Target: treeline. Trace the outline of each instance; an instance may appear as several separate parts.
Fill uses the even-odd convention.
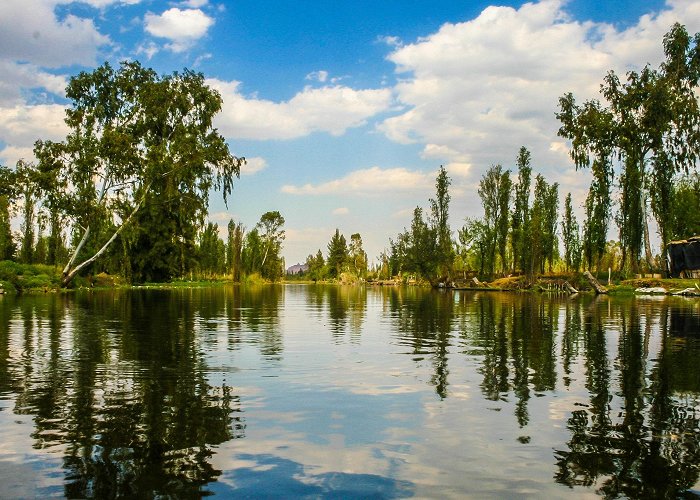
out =
[[[393,276],[414,273],[432,281],[447,279],[456,272],[470,270],[487,277],[507,273],[522,273],[529,276],[557,269],[575,271],[583,267],[592,270],[615,270],[623,276],[643,271],[668,272],[667,246],[670,241],[700,234],[700,177],[696,171],[700,152],[700,108],[698,101],[700,70],[700,33],[691,38],[683,25],[675,24],[663,39],[665,59],[657,70],[646,66],[641,72],[629,71],[623,81],[611,70],[600,87],[604,101],[590,100],[579,106],[570,92],[560,98],[557,117],[562,124],[558,135],[571,141],[571,156],[577,168],[590,168],[592,180],[583,206],[585,217],[581,226],[576,218],[571,193],[566,195],[561,212],[558,183],[549,183],[540,173],[532,180],[531,154],[524,146],[516,159],[517,180],[500,165],[492,166],[480,180],[478,192],[484,211],[483,218],[467,219],[456,240],[450,238],[451,231],[445,226],[449,200],[449,181],[442,167],[438,176],[436,198],[430,201],[430,211],[425,218],[421,207],[415,209],[411,228],[399,234],[380,257],[380,269]],[[653,255],[649,225],[651,215],[655,220],[661,242],[661,254]],[[608,240],[611,222],[617,224],[619,241]]]
[[[76,276],[104,272],[121,275],[129,282],[167,281],[175,278],[229,276],[237,282],[247,276],[275,280],[284,274],[282,250],[284,218],[277,212],[266,212],[250,231],[231,220],[225,240],[220,237],[218,225],[206,222],[210,192],[221,191],[225,202],[245,160],[233,155],[211,121],[222,105],[221,96],[205,84],[204,75],[187,70],[161,76],[135,62],[124,62],[116,69],[107,64],[71,78],[66,91],[68,136],[61,142],[38,140],[33,151],[37,163],[19,162],[14,168],[0,167],[0,259],[60,266],[62,285],[67,286]],[[667,270],[666,250],[668,242],[700,233],[700,178],[696,171],[700,153],[700,107],[698,100],[700,73],[700,34],[691,37],[683,26],[676,23],[663,38],[665,61],[658,67],[629,72],[623,80],[610,70],[601,86],[602,99],[578,103],[570,92],[559,99],[560,136],[571,142],[571,156],[577,168],[590,169],[592,180],[583,206],[584,220],[578,223],[570,193],[560,207],[559,185],[532,171],[530,152],[523,146],[516,158],[517,175],[497,164],[482,176],[478,190],[484,217],[466,220],[455,236],[449,225],[450,180],[442,166],[436,180],[436,193],[427,210],[415,208],[410,226],[393,238],[374,266],[369,267],[359,234],[352,234],[349,242],[336,230],[324,255],[320,249],[306,260],[311,279],[413,276],[437,283],[468,270],[483,276],[518,273],[529,276],[553,270],[613,269],[624,274]],[[661,243],[661,255],[653,255],[649,223],[654,216]],[[618,226],[619,242],[610,242],[608,237],[612,222]],[[13,216],[22,221],[19,235],[11,232]]]
[[[119,276],[133,283],[165,281],[176,278],[208,279],[225,277],[239,281],[246,278],[254,279],[259,278],[272,281],[280,279],[284,274],[284,262],[281,251],[285,233],[283,229],[284,219],[278,211],[264,213],[258,223],[248,232],[241,222],[228,221],[226,240],[221,238],[218,224],[209,222],[200,228],[173,235],[167,233],[167,220],[171,214],[161,213],[160,218],[165,230],[144,234],[145,230],[153,231],[149,224],[139,225],[137,219],[121,232],[111,247],[86,270],[86,274],[106,273]],[[0,166],[0,177],[3,181],[0,191],[0,261],[9,260],[24,264],[43,264],[63,267],[70,257],[72,248],[79,244],[77,228],[67,234],[71,235],[70,243],[66,241],[65,222],[49,210],[49,203],[34,188],[39,171],[36,165],[20,161],[13,170]],[[19,232],[12,233],[11,219],[14,215],[21,221]],[[115,230],[109,224],[92,229],[99,234]],[[194,236],[189,242],[184,237],[188,232]],[[138,244],[154,248],[138,250]],[[157,204],[152,209],[157,212],[159,208]]]
[[[62,142],[37,140],[34,150],[37,163],[19,162],[14,168],[0,167],[0,260],[13,260],[23,263],[43,263],[61,267],[61,283],[68,286],[76,276],[93,275],[103,272],[119,275],[131,282],[159,282],[184,277],[257,274],[267,279],[277,279],[284,273],[281,252],[284,218],[277,212],[267,212],[250,232],[231,221],[227,242],[222,242],[215,224],[206,224],[210,191],[221,190],[225,202],[245,160],[232,155],[225,140],[212,125],[212,119],[221,108],[221,96],[205,84],[203,75],[189,71],[160,76],[136,62],[123,62],[117,69],[105,64],[91,72],[83,72],[71,78],[65,93],[71,104],[65,112],[69,133]],[[12,234],[13,216],[21,220],[21,234]]]
[[[299,279],[307,279],[315,281],[330,280],[345,282],[353,282],[366,279],[368,275],[368,259],[363,247],[362,236],[358,233],[352,233],[349,243],[337,228],[327,245],[326,258],[320,248],[315,254],[309,254],[307,258],[303,269],[294,276]]]

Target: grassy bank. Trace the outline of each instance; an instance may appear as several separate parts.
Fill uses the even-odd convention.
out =
[[[0,287],[4,293],[23,293],[33,291],[52,291],[60,289],[60,270],[53,266],[37,264],[21,264],[11,261],[0,261]]]

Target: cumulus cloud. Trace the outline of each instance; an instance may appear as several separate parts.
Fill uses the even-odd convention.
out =
[[[246,158],[246,163],[241,166],[241,175],[253,175],[266,168],[267,166],[267,162],[264,158],[260,157],[253,157],[251,158]]]
[[[410,44],[399,46],[389,56],[401,78],[395,89],[398,101],[405,106],[405,111],[383,121],[378,128],[396,143],[425,143],[423,157],[452,163],[454,172],[465,174],[480,172],[495,162],[513,165],[519,146],[526,145],[533,152],[533,165],[537,171],[555,173],[570,167],[565,143],[556,140],[559,125],[554,115],[561,95],[570,91],[580,100],[597,97],[600,84],[609,68],[621,73],[650,63],[655,66],[662,60],[662,36],[676,20],[684,23],[690,32],[700,31],[700,3],[687,0],[669,1],[665,9],[657,14],[643,16],[635,25],[621,31],[610,25],[574,20],[566,13],[566,1],[544,0],[536,3],[526,3],[518,9],[507,7],[488,7],[476,18],[467,22],[443,25],[437,32]]]
[[[75,64],[90,65],[94,63],[99,49],[110,43],[109,38],[98,31],[92,20],[78,17],[70,14],[59,20],[54,12],[58,1],[35,0],[3,0],[0,4],[0,60],[23,61],[48,68],[55,68]]]
[[[24,89],[43,89],[52,94],[62,95],[67,83],[66,77],[61,75],[54,75],[42,70],[34,64],[22,63],[0,59],[0,106],[12,106],[24,103],[26,97],[23,92]]]
[[[199,39],[206,35],[207,31],[214,24],[214,19],[208,16],[201,9],[182,9],[173,7],[159,15],[150,12],[145,15],[145,30],[153,36],[167,39],[171,41],[166,47],[174,52],[182,52],[186,50]]]
[[[334,209],[332,212],[333,215],[345,215],[349,214],[349,209],[346,207],[341,207]]]
[[[326,132],[336,136],[342,135],[347,129],[364,125],[369,118],[388,109],[392,98],[390,89],[379,89],[357,90],[340,85],[317,88],[305,88],[288,101],[278,102],[255,98],[248,98],[241,94],[239,81],[227,82],[211,79],[206,83],[219,91],[224,100],[222,112],[216,117],[217,126],[226,137],[258,140],[299,138],[315,132]]]
[[[370,195],[375,194],[423,191],[427,189],[431,189],[434,182],[434,176],[420,172],[408,170],[404,168],[395,168],[383,169],[375,167],[353,171],[341,178],[316,185],[308,184],[300,186],[288,185],[282,186],[282,192],[295,195]]]
[[[65,111],[64,106],[52,104],[44,104],[32,106],[20,105],[0,109],[0,139],[11,147],[6,151],[26,151],[32,148],[34,143],[38,139],[61,140],[65,138],[68,128],[64,121]]]

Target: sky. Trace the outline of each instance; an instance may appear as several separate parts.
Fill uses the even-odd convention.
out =
[[[164,75],[187,68],[204,73],[208,84],[222,95],[223,106],[214,123],[234,154],[248,159],[227,206],[219,193],[211,193],[209,218],[224,230],[231,218],[252,229],[264,212],[278,210],[285,219],[284,254],[288,267],[326,247],[336,228],[347,237],[359,232],[372,262],[397,234],[409,225],[415,206],[428,207],[439,166],[444,165],[451,179],[450,223],[455,232],[467,218],[483,215],[476,188],[483,173],[495,163],[515,172],[515,159],[521,145],[531,150],[533,171],[560,185],[560,199],[571,191],[580,217],[591,174],[573,169],[566,142],[557,136],[557,101],[565,92],[572,92],[578,101],[599,97],[599,86],[609,69],[622,74],[649,64],[657,68],[662,59],[662,37],[676,21],[693,33],[700,32],[700,3],[696,0],[542,0],[537,2],[432,0],[334,1],[313,0],[167,1],[141,0],[0,0],[0,163],[12,167],[18,159],[33,160],[32,145],[38,139],[62,140],[66,136],[64,87],[71,76],[104,63],[136,60]]]

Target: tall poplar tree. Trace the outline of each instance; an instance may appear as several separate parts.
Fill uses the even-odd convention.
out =
[[[564,260],[568,271],[578,271],[581,263],[581,251],[580,230],[579,225],[573,210],[571,193],[567,193],[564,205],[564,212],[562,222],[562,240],[564,248]]]
[[[484,210],[484,222],[489,231],[488,246],[489,261],[487,267],[488,274],[494,274],[497,254],[501,256],[501,267],[503,271],[507,271],[507,264],[505,260],[505,248],[507,239],[509,214],[508,207],[508,202],[510,198],[512,184],[509,170],[504,171],[502,165],[494,165],[483,175],[479,185],[478,193],[481,199]]]
[[[528,241],[530,209],[529,203],[532,169],[530,164],[531,160],[531,154],[524,146],[520,148],[516,163],[518,170],[518,181],[514,189],[514,203],[511,227],[511,236],[513,260],[513,270],[519,269],[524,271],[529,260],[529,252],[530,246]]]
[[[449,276],[454,258],[454,254],[451,231],[449,225],[449,210],[450,196],[449,192],[450,180],[444,167],[440,166],[439,172],[436,181],[436,198],[430,199],[431,215],[431,222],[437,239],[436,244],[436,259],[437,271],[439,274]]]
[[[348,257],[347,241],[337,228],[328,245],[328,253],[327,264],[329,271],[330,278],[338,278],[343,271]]]

